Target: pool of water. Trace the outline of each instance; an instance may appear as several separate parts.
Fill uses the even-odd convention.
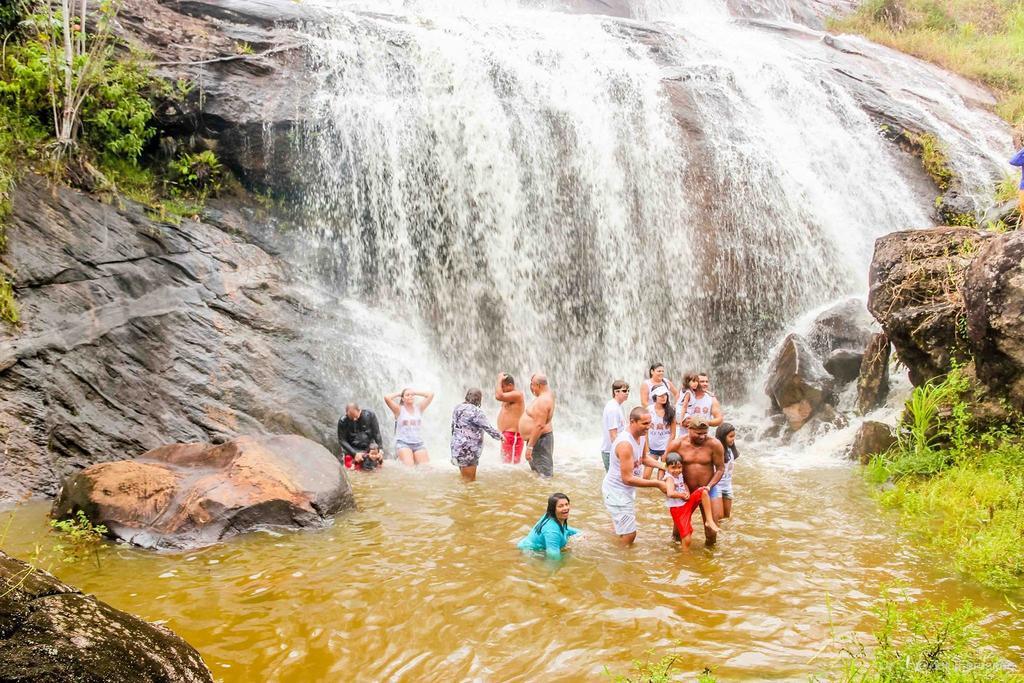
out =
[[[678,654],[680,669],[693,673],[708,667],[723,680],[801,680],[826,669],[838,653],[837,640],[873,629],[871,610],[885,586],[900,582],[911,596],[951,603],[967,598],[990,613],[988,625],[1009,661],[1021,664],[1024,621],[1001,594],[984,590],[956,576],[948,562],[901,533],[888,513],[880,513],[856,467],[826,456],[794,459],[784,452],[746,448],[736,470],[734,519],[726,522],[717,548],[704,548],[699,526],[689,552],[672,542],[670,521],[660,491],[639,492],[639,537],[631,550],[615,546],[600,494],[601,465],[591,442],[556,436],[556,478],[542,482],[523,467],[497,465],[496,449],[490,443],[476,483],[466,484],[438,452],[431,467],[408,471],[391,462],[382,471],[350,476],[360,509],[339,515],[331,527],[311,532],[260,532],[192,553],[155,553],[112,544],[104,549],[100,568],[89,562],[53,565],[54,574],[119,608],[167,625],[198,648],[219,681],[414,680],[544,681],[599,680],[604,667],[622,673],[648,650]],[[521,554],[514,545],[542,513],[548,494],[563,490],[572,500],[571,524],[584,531],[560,564]],[[46,528],[46,502],[31,502],[0,515],[0,531],[12,516],[3,549],[25,559],[40,542],[45,556],[52,539]]]

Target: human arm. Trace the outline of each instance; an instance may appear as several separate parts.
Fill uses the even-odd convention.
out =
[[[707,424],[712,427],[717,427],[723,423],[724,419],[719,402],[716,397],[712,402],[711,413],[711,418],[707,420]]]
[[[640,389],[640,398],[641,406],[645,408],[648,407],[650,401],[649,397],[648,386],[648,380],[644,380],[641,384]]]
[[[719,483],[724,474],[725,465],[724,460],[724,447],[720,441],[709,439],[710,446],[712,450],[712,460],[715,470],[711,478],[706,487],[709,490]]]
[[[502,440],[502,435],[489,422],[483,411],[478,407],[477,407],[471,419],[473,425],[485,432],[496,440]]]
[[[396,418],[399,416],[400,406],[397,401],[403,393],[401,392],[396,392],[384,396],[385,403],[392,412]]]
[[[338,440],[343,453],[347,455],[355,455],[357,451],[348,440],[351,432],[351,424],[346,418],[342,418],[338,424]]]
[[[422,402],[418,406],[421,412],[426,410],[432,401],[434,397],[434,393],[427,391],[415,391],[414,394],[423,398]]]
[[[677,408],[677,423],[685,425],[686,413],[692,395],[690,391],[685,391],[682,396]]]
[[[657,487],[666,490],[663,481],[645,479],[641,477],[634,475],[633,471],[632,448],[628,443],[619,443],[615,448],[615,455],[619,463],[621,480],[624,484],[637,487]],[[660,466],[655,460],[655,466]]]
[[[671,401],[675,402],[678,397],[678,390],[675,386],[670,380],[666,378],[665,382],[670,392]]]
[[[499,373],[494,395],[495,399],[501,402],[517,402],[522,399],[523,395],[521,391],[514,389],[510,391],[502,391],[502,384],[507,373]]]
[[[645,445],[645,452],[642,458],[642,463],[646,466],[654,469],[658,469],[665,470],[666,468],[665,464],[654,458],[649,455],[649,452]]]

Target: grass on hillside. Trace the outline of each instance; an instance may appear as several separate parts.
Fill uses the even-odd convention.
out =
[[[952,558],[958,570],[990,588],[1012,591],[1024,587],[1024,436],[1018,427],[1008,426],[980,434],[972,430],[968,383],[956,368],[944,379],[916,388],[908,403],[899,442],[892,450],[873,459],[866,470],[871,481],[892,483],[878,494],[883,505],[899,511],[907,527],[919,532],[926,541]]]
[[[998,102],[996,113],[1014,125],[1024,123],[1024,2],[1018,0],[867,0],[854,14],[831,22],[830,28],[837,31],[861,34],[877,42],[926,60],[989,86],[996,94]]]

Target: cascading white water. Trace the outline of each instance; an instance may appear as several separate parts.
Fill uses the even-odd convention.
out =
[[[428,333],[447,375],[480,383],[500,369],[545,369],[563,391],[593,394],[615,376],[638,377],[650,360],[664,360],[673,373],[691,367],[713,368],[718,384],[738,398],[779,331],[800,313],[846,293],[863,293],[873,240],[889,230],[929,224],[927,201],[915,196],[877,127],[836,80],[803,55],[788,52],[775,36],[733,23],[713,5],[697,6],[652,30],[647,24],[463,0],[407,4],[398,1],[337,5],[334,22],[309,28],[317,90],[309,103],[319,123],[299,140],[315,170],[304,200],[310,250],[332,255],[335,274],[349,293]]]

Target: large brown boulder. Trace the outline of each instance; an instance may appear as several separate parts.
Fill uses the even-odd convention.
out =
[[[978,379],[987,386],[1003,388],[1006,396],[1018,410],[1024,410],[1024,231],[1018,230],[987,241],[979,250],[967,270],[963,288],[967,325],[967,330]]]
[[[972,417],[979,426],[1004,421],[1008,406],[1024,410],[1024,233],[1014,232],[1001,234],[958,227],[948,227],[925,230],[897,232],[878,239],[870,271],[869,309],[883,327],[915,386],[948,373],[957,363],[974,388]]]
[[[862,352],[877,327],[866,307],[863,299],[851,298],[842,301],[825,310],[815,318],[806,336],[807,340],[819,357],[824,358],[836,350],[845,349]]]
[[[794,333],[786,337],[776,355],[769,370],[766,392],[772,401],[772,405],[784,414],[791,430],[799,430],[830,400],[832,392],[831,379],[803,336]]]
[[[48,573],[11,557],[0,551],[0,681],[27,683],[212,683],[212,675],[197,651],[173,632],[116,609],[61,582]]]
[[[855,436],[851,449],[850,458],[865,464],[875,455],[883,453],[890,449],[896,442],[896,438],[891,427],[883,423],[869,420],[864,422],[859,428]]]
[[[195,548],[263,526],[314,527],[322,525],[332,514],[355,505],[351,490],[340,463],[323,447],[300,436],[276,436],[259,438],[241,437],[220,445],[197,443],[173,444],[152,450],[135,459],[96,464],[69,478],[53,508],[54,518],[67,518],[82,509],[94,524],[104,524],[113,536],[146,548]]]

